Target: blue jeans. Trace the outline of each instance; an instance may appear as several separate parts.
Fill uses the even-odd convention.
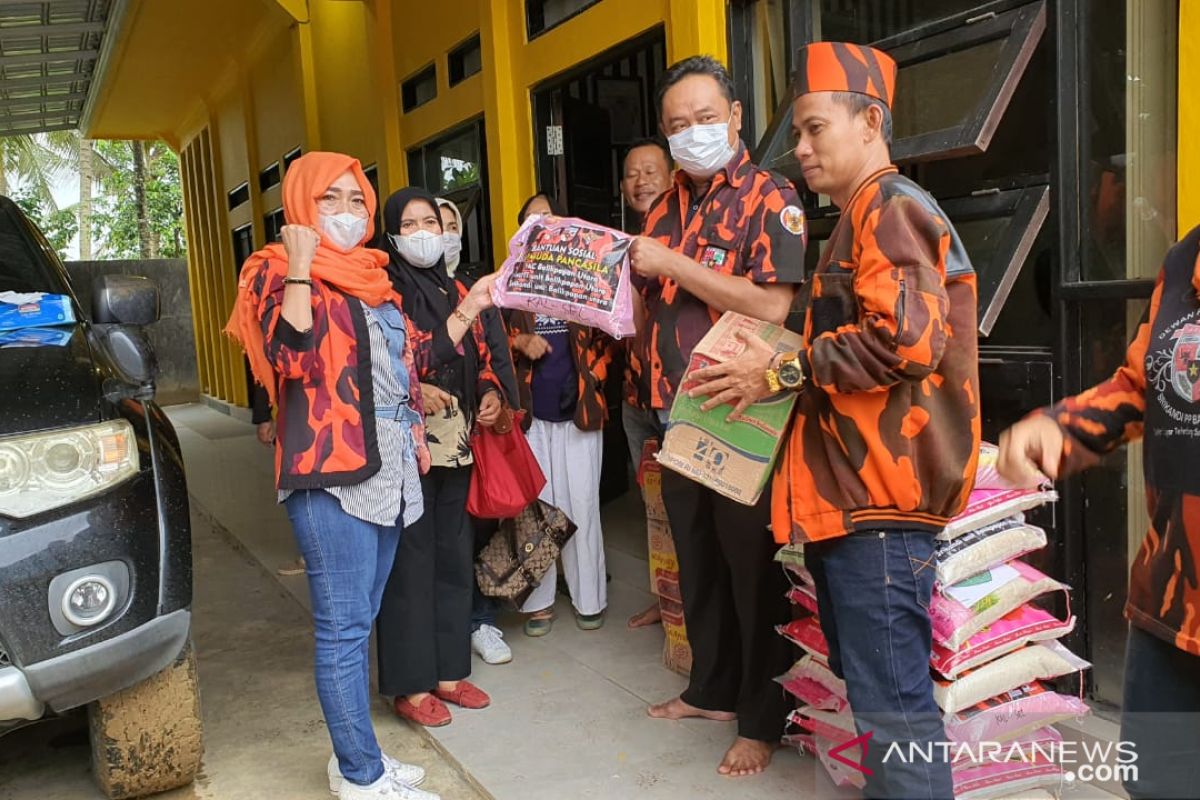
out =
[[[285,503],[299,549],[305,559],[315,631],[315,680],[318,697],[342,774],[355,785],[370,785],[383,775],[381,753],[370,719],[369,639],[400,538],[400,526],[383,527],[357,519],[343,511],[337,499],[322,490],[294,492]]]
[[[859,733],[872,732],[863,765],[874,773],[866,778],[864,798],[944,799],[953,797],[950,766],[942,759],[927,763],[918,758],[907,762],[892,756],[885,765],[882,757],[894,741],[908,754],[908,742],[925,743],[946,741],[941,712],[933,698],[930,673],[931,625],[929,610],[935,574],[933,533],[905,530],[862,532],[805,546],[805,560],[815,580],[822,629],[830,647],[830,667],[844,681]]]
[[[660,441],[663,437],[664,427],[660,422],[656,413],[653,409],[640,409],[627,402],[622,402],[622,424],[625,432],[633,466],[636,474],[641,462],[644,442],[648,439],[654,438]]]
[[[478,630],[482,625],[496,626],[497,605],[495,599],[482,594],[476,580],[473,587],[470,629],[472,633]],[[499,520],[482,519],[471,517],[474,535],[474,556],[477,557],[479,553],[488,543],[499,528]]]

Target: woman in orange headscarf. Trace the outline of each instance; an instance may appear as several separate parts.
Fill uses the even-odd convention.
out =
[[[226,330],[244,346],[255,377],[279,409],[276,443],[277,485],[307,567],[316,639],[316,687],[335,751],[328,768],[331,789],[343,800],[421,800],[437,796],[414,788],[425,776],[419,767],[402,764],[381,753],[371,724],[367,661],[369,637],[403,527],[416,521],[424,511],[419,475],[430,468],[416,362],[428,357],[429,345],[410,325],[385,270],[388,255],[362,246],[372,235],[376,197],[357,160],[341,154],[315,152],[304,155],[290,166],[283,185],[285,225],[279,242],[253,254],[242,269],[237,300]],[[488,280],[476,292],[480,303],[487,303]]]

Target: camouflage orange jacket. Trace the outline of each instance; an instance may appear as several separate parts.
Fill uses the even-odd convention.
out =
[[[276,476],[279,489],[307,489],[352,485],[373,476],[382,466],[376,431],[368,326],[361,302],[326,285],[317,286],[313,294],[313,327],[302,333],[282,318],[283,274],[263,268],[253,284],[253,292],[259,297],[265,352],[276,373],[278,382]],[[428,359],[430,349],[405,315],[407,329],[405,360],[409,368],[410,403],[419,421],[424,419],[418,373],[418,359]],[[422,421],[412,426],[421,472],[429,470],[429,458]],[[401,299],[393,294],[393,301],[399,309]]]
[[[805,338],[801,358],[807,378],[785,448],[777,462],[772,501],[774,531],[778,542],[823,540],[855,531],[896,528],[938,531],[965,506],[977,466],[980,437],[976,319],[976,277],[960,241],[937,203],[921,188],[889,167],[868,178],[846,205],[807,288]]]
[[[614,341],[599,330],[574,323],[567,323],[572,356],[578,378],[578,393],[574,422],[580,430],[591,431],[602,429],[609,415],[603,386],[612,360]],[[520,397],[520,407],[526,412],[523,424],[527,429],[532,422],[532,383],[534,363],[514,347],[513,354]],[[535,334],[535,317],[531,312],[513,311],[508,318],[510,341],[523,334]]]
[[[1147,315],[1127,351],[1126,361],[1108,381],[1040,412],[1052,416],[1066,432],[1062,466],[1064,474],[1089,466],[1124,442],[1144,437],[1143,453],[1149,528],[1131,569],[1126,614],[1131,623],[1195,655],[1200,655],[1200,590],[1196,555],[1200,550],[1200,298],[1200,226],[1168,251]]]

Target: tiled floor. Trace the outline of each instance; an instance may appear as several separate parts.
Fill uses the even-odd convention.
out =
[[[493,696],[493,706],[480,712],[459,711],[452,725],[431,731],[443,748],[497,800],[668,798],[793,798],[817,796],[818,786],[830,790],[823,776],[815,779],[811,760],[781,750],[769,772],[753,778],[733,780],[716,775],[715,768],[735,734],[735,725],[700,721],[674,722],[648,719],[645,705],[679,693],[685,680],[661,666],[662,629],[627,630],[624,620],[648,605],[644,526],[639,500],[631,496],[605,506],[604,519],[609,574],[609,620],[602,630],[584,633],[575,626],[568,600],[559,597],[557,622],[550,635],[537,640],[523,636],[518,617],[508,614],[500,621],[515,655],[512,663],[493,667],[476,660],[473,679]],[[285,512],[273,502],[272,453],[254,440],[252,427],[201,405],[169,408],[184,450],[190,490],[197,504],[229,531],[249,554],[271,569],[296,557]],[[309,604],[303,575],[278,579],[301,603]]]
[[[568,600],[558,597],[558,619],[551,634],[538,640],[523,636],[517,615],[505,615],[500,621],[515,655],[512,663],[493,667],[476,660],[472,679],[491,694],[494,705],[482,711],[458,711],[452,725],[429,732],[479,787],[499,800],[595,800],[726,798],[787,799],[852,797],[856,794],[836,791],[811,759],[782,749],[769,771],[758,777],[733,780],[716,775],[715,768],[734,735],[734,724],[691,720],[675,722],[648,719],[646,705],[679,693],[685,681],[661,665],[662,632],[659,628],[628,630],[624,620],[648,605],[645,535],[639,499],[630,494],[602,510],[610,581],[608,622],[600,631],[584,632],[575,627]],[[202,405],[169,408],[179,433],[188,470],[189,488],[199,509],[229,531],[246,552],[271,570],[296,558],[286,514],[274,501],[272,453],[255,440],[252,427]],[[1113,796],[1087,784],[1066,791],[1066,800],[1110,800]],[[277,578],[301,604],[309,605],[304,576]],[[396,724],[380,704],[376,725]]]

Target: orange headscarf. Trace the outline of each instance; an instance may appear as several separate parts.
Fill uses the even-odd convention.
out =
[[[348,171],[353,174],[364,195],[368,213],[367,240],[373,236],[373,221],[377,200],[358,160],[348,155],[326,152],[310,152],[297,159],[287,170],[282,189],[285,220],[290,224],[307,225],[320,230],[317,200],[339,177]],[[265,387],[274,405],[277,381],[273,369],[265,354],[261,318],[264,298],[254,293],[256,279],[263,268],[269,270],[267,286],[274,275],[286,275],[289,256],[281,243],[272,243],[248,257],[240,275],[236,301],[225,331],[240,343],[248,358],[254,378]],[[370,306],[376,306],[393,296],[393,289],[385,268],[389,259],[385,252],[359,246],[347,253],[337,250],[323,234],[311,267],[314,295],[327,296],[331,287],[355,297]]]

